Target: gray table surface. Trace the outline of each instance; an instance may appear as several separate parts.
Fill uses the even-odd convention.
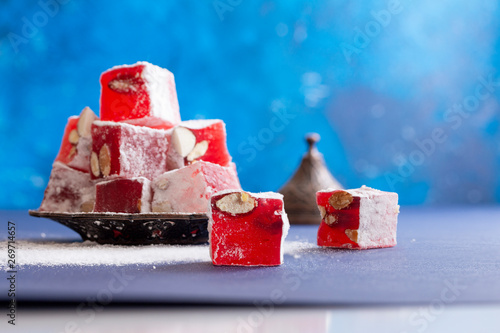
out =
[[[461,304],[500,303],[500,207],[485,207],[430,209],[403,207],[399,218],[398,231],[398,245],[393,248],[359,251],[323,249],[312,246],[294,255],[285,255],[285,263],[278,267],[255,268],[233,267],[214,267],[209,261],[197,262],[189,261],[154,267],[138,264],[117,267],[64,265],[60,266],[24,265],[18,269],[18,302],[87,302],[98,299],[115,303],[208,304],[231,304],[252,305],[265,304],[346,306],[358,305]],[[30,217],[26,211],[0,211],[2,226],[0,237],[6,238],[7,220],[16,221],[18,239],[65,242],[79,240],[78,234],[52,221]],[[287,239],[315,243],[317,226],[292,226]],[[123,278],[125,287],[110,293],[110,281],[118,279],[117,274]]]

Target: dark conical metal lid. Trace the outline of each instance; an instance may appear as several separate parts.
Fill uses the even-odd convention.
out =
[[[323,156],[317,149],[315,145],[320,139],[319,133],[311,133],[305,136],[309,147],[307,152],[303,157],[301,163],[292,178],[278,191],[284,195],[284,199],[285,209],[291,224],[319,224],[322,220],[316,204],[316,192],[325,188],[343,189],[342,185],[337,181],[327,169]]]

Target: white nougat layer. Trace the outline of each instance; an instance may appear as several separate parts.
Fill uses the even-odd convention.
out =
[[[167,70],[158,66],[145,62],[140,62],[145,66],[142,74],[147,84],[146,86],[150,97],[151,107],[151,116],[152,116],[164,119],[174,124],[178,124],[181,120],[175,84],[174,74]]]
[[[358,237],[358,243],[360,247],[392,246],[396,244],[397,220],[399,209],[397,193],[380,191],[368,188],[364,191],[358,188],[357,194],[360,198],[359,222]]]

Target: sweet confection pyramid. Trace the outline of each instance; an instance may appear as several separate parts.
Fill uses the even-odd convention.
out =
[[[40,209],[42,211],[75,213],[82,212],[145,213],[153,212],[182,213],[207,213],[210,196],[217,191],[228,189],[241,189],[235,166],[227,149],[225,125],[222,120],[195,120],[181,121],[174,77],[170,71],[146,62],[139,62],[132,65],[115,66],[101,74],[100,118],[88,106],[77,116],[70,117],[65,129],[59,153],[56,158]]]

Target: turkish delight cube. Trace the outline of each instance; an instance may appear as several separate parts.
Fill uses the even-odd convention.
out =
[[[48,184],[45,191],[43,200],[39,209],[40,211],[63,212],[91,212],[93,208],[95,197],[95,192],[94,183],[90,178],[89,174],[69,167],[61,162],[55,161],[53,166]]]
[[[114,176],[125,178],[138,177],[144,177],[151,179],[167,171],[166,162],[166,158],[168,147],[167,131],[132,125],[119,122],[95,121],[92,126],[92,151],[90,161],[92,179]]]
[[[91,150],[91,128],[92,122],[98,119],[92,110],[88,107],[85,107],[79,116],[73,116],[68,119],[60,149],[56,159],[56,161],[66,164],[75,169],[89,173],[89,162]]]
[[[119,121],[147,117],[156,117],[170,122],[174,125],[180,123],[180,116],[174,77],[174,75],[168,70],[146,62],[139,62],[132,65],[116,66],[104,72],[101,76],[101,94],[100,115],[102,120],[107,121]]]
[[[151,199],[152,195],[151,190],[151,182],[147,178],[141,177],[129,178],[131,179],[121,178],[117,178],[100,182],[96,184],[96,194],[94,212],[109,212],[132,213],[146,213],[151,212]]]
[[[231,160],[231,156],[229,155],[226,143],[226,134],[225,125],[222,120],[215,119],[211,120],[191,120],[183,122],[173,129],[171,140],[171,145],[169,155],[170,159],[175,158],[178,162],[178,167],[191,164],[195,161],[202,161],[214,163],[224,166],[228,165]]]
[[[200,161],[185,167],[167,172],[155,178],[152,184],[153,190],[153,197],[152,208],[153,212],[172,212],[195,213],[207,213],[209,200],[212,194],[218,191],[226,189],[241,189],[241,188],[234,163],[224,167],[213,163]]]
[[[214,265],[265,266],[273,266],[283,264],[283,250],[284,240],[288,232],[289,224],[284,208],[282,194],[270,192],[262,193],[251,193],[240,190],[225,190],[215,193],[211,198],[209,216],[209,237],[211,258]]]
[[[396,245],[397,216],[399,212],[398,197],[397,193],[381,191],[364,186],[358,189],[346,190],[336,190],[330,189],[317,192],[317,203],[322,217],[322,221],[318,230],[317,240],[318,246],[354,249],[361,249],[391,247]]]

